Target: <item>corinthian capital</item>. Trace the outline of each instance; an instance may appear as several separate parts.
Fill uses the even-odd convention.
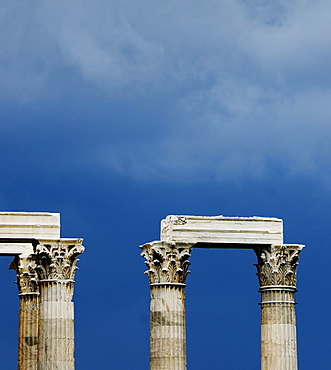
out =
[[[296,272],[300,253],[304,246],[302,245],[291,245],[281,244],[283,245],[278,245],[256,246],[254,250],[258,258],[258,263],[256,266],[258,271],[257,274],[260,283],[260,287],[267,286],[281,286],[296,287]]]
[[[21,258],[20,256],[16,256],[8,268],[15,270],[17,278],[17,283],[20,295],[33,294],[39,294],[38,279],[36,268],[36,255],[31,255],[28,257]]]
[[[142,250],[141,256],[146,259],[145,263],[148,269],[145,273],[148,275],[150,284],[185,284],[186,277],[189,272],[188,268],[190,264],[188,260],[190,256],[191,248],[192,244],[179,243],[173,244],[162,242],[153,242],[151,243],[147,243],[140,247]]]
[[[83,239],[61,239],[57,241],[43,241],[39,240],[39,244],[37,245],[36,250],[38,256],[37,261],[37,269],[40,280],[64,280],[73,281],[77,269],[76,264],[78,260],[77,256],[85,251],[82,243]]]

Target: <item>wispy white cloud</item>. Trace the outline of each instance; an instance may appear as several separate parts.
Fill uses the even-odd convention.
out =
[[[331,60],[329,23],[331,4],[325,0],[281,1],[208,0],[155,2],[126,0],[109,2],[105,0],[41,1],[22,3],[18,0],[10,2],[1,1],[0,72],[1,81],[0,96],[3,101],[10,100],[25,102],[58,98],[70,87],[74,93],[87,86],[91,94],[100,91],[110,102],[118,96],[144,101],[152,101],[155,96],[160,97],[156,111],[174,110],[173,121],[145,122],[141,127],[146,133],[135,141],[130,135],[115,143],[105,140],[98,144],[89,146],[89,156],[105,167],[133,177],[163,178],[189,180],[205,177],[216,179],[269,176],[274,163],[286,173],[318,176],[328,172],[331,156],[327,143],[330,139],[330,78],[329,67]],[[157,135],[149,128],[168,125],[163,135]],[[142,123],[132,120],[134,127]]]

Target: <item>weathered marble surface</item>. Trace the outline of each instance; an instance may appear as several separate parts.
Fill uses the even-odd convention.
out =
[[[151,286],[150,321],[150,370],[164,370],[175,369],[179,370],[186,369],[186,323],[185,300],[184,286]]]
[[[232,217],[216,216],[212,217],[196,216],[170,215],[161,221],[161,240],[168,242],[207,243],[244,244],[278,244],[283,243],[283,224],[281,219],[261,217]]]
[[[34,240],[21,239],[21,240],[8,239],[6,242],[0,240],[0,255],[20,255],[22,258],[27,257],[33,254],[34,252]]]
[[[74,370],[74,309],[72,299],[73,294],[74,278],[76,270],[77,256],[85,250],[82,244],[82,239],[60,239],[60,215],[56,213],[0,212],[0,255],[11,255],[15,256],[10,266],[16,273],[20,301],[19,318],[18,353],[18,370]]]
[[[258,271],[257,275],[259,279],[261,298],[261,370],[297,370],[298,366],[297,359],[296,323],[295,312],[295,302],[294,295],[296,291],[296,275],[299,257],[300,253],[304,246],[293,244],[280,244],[282,245],[256,246],[255,249],[258,259],[256,266]]]
[[[163,242],[153,242],[141,246],[142,251],[141,255],[146,259],[147,273],[149,279],[151,292],[150,315],[150,370],[186,370],[186,323],[185,300],[185,287],[186,277],[189,272],[188,270],[191,248],[191,244],[171,244]]]
[[[300,252],[304,246],[297,244],[283,244],[283,224],[281,219],[261,217],[228,217],[220,216],[210,217],[169,215],[161,223],[161,240],[148,243],[141,246],[142,251],[141,255],[146,258],[147,274],[149,278],[151,291],[150,364],[150,369],[185,370],[186,364],[185,297],[184,293],[185,283],[189,265],[188,258],[193,247],[212,248],[230,248],[235,249],[246,248],[253,249],[258,256],[257,273],[260,282],[261,302],[261,362],[262,370],[297,370],[297,353],[294,292],[296,292],[296,271]]]
[[[56,241],[52,240],[40,242],[36,249],[37,257],[37,265],[36,269],[38,274],[40,291],[39,342],[38,370],[42,370],[46,369],[53,370],[72,370],[75,368],[74,361],[74,305],[72,301],[75,274],[76,270],[77,256],[83,252],[82,239],[63,239]]]
[[[18,290],[19,288],[19,298],[20,302],[19,315],[18,350],[18,370],[33,370],[37,369],[38,357],[39,335],[39,288],[37,274],[35,269],[36,265],[35,256],[24,258],[20,256],[16,256],[10,266],[10,268],[16,271]]]
[[[25,212],[0,212],[0,238],[33,238],[56,239],[60,238],[60,213]]]
[[[297,350],[296,329],[294,292],[287,299],[292,299],[292,303],[284,302],[280,299],[279,302],[269,303],[261,303],[261,370],[275,370],[279,369],[290,370],[297,370],[298,366],[297,361]],[[267,294],[263,294],[263,299],[268,299]]]

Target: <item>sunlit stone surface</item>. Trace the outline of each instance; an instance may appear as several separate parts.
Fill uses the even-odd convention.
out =
[[[85,250],[82,244],[82,239],[60,239],[60,214],[56,213],[26,212],[0,212],[0,255],[11,255],[15,256],[10,268],[16,271],[20,302],[19,317],[18,358],[18,370],[74,370],[74,309],[72,299],[77,256]]]
[[[39,370],[48,369],[74,370],[74,305],[72,301],[75,274],[76,270],[77,256],[83,252],[82,239],[62,239],[57,241],[49,240],[41,240],[36,249],[37,255],[37,269],[39,281],[40,297],[40,309],[39,318],[40,322],[38,368]]]
[[[150,315],[150,370],[157,370],[186,369],[186,326],[185,303],[185,283],[189,265],[188,258],[190,257],[191,245],[185,244],[180,244],[174,245],[163,242],[153,242],[141,246],[142,251],[141,255],[146,259],[147,273],[149,279],[151,292]]]
[[[255,247],[255,251],[258,258],[258,262],[256,266],[258,271],[257,275],[259,279],[261,298],[261,370],[267,370],[272,369],[297,370],[298,365],[297,356],[296,324],[295,303],[294,295],[296,291],[296,272],[300,253],[304,246],[300,245],[280,244],[282,245],[258,246]]]
[[[168,242],[208,243],[245,244],[276,244],[283,243],[283,224],[282,219],[262,217],[232,217],[216,216],[212,217],[198,216],[169,215],[165,219],[161,221],[161,240]]]
[[[150,284],[151,297],[150,312],[150,369],[185,370],[186,366],[185,289],[189,263],[188,261],[192,248],[253,249],[258,257],[257,265],[261,296],[261,370],[297,370],[297,352],[294,293],[296,292],[296,272],[299,256],[304,245],[292,244],[283,244],[283,223],[281,219],[265,217],[226,217],[222,216],[208,217],[200,216],[168,215],[161,223],[160,241],[149,242],[141,246],[142,251],[141,255],[146,259],[147,272]]]
[[[25,212],[0,212],[0,238],[15,238],[17,239],[28,238],[39,239],[37,238],[48,239],[60,239],[60,213]]]
[[[19,255],[22,257],[27,257],[35,252],[33,247],[37,244],[37,239],[60,239],[60,213],[26,212],[0,212],[0,255]]]

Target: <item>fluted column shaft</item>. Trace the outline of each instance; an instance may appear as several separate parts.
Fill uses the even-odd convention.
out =
[[[174,245],[163,242],[155,242],[142,246],[142,256],[146,258],[146,264],[148,268],[146,272],[150,281],[151,296],[150,311],[150,370],[182,370],[186,369],[186,323],[185,300],[185,282],[188,271],[190,251],[190,245],[176,244]]]
[[[24,295],[20,296],[19,323],[18,352],[18,370],[37,370],[38,353],[39,311],[39,296],[34,294],[32,295]]]
[[[261,370],[297,370],[298,366],[297,359],[296,323],[294,294],[296,291],[296,271],[300,252],[304,246],[298,245],[273,245],[255,248],[258,257],[257,272],[260,282],[261,304]]]
[[[40,282],[40,292],[41,296],[40,309],[40,336],[39,359],[39,370],[49,369],[74,370],[74,306],[71,300],[73,292],[73,282],[61,281],[44,280]]]
[[[20,256],[16,256],[10,267],[16,271],[17,277],[17,282],[19,290],[19,301],[20,299],[19,316],[18,345],[18,370],[37,370],[38,353],[39,331],[39,287],[38,287],[36,270],[35,255],[30,255],[32,256],[21,258]]]
[[[263,370],[272,369],[280,369],[297,370],[297,352],[296,329],[294,290],[290,290],[285,287],[277,287],[269,288],[267,287],[261,291],[261,367]]]
[[[58,242],[50,241],[44,241],[37,246],[38,258],[38,264],[37,269],[39,277],[40,295],[40,316],[39,327],[40,332],[39,349],[38,370],[74,370],[75,366],[74,361],[74,305],[72,301],[74,281],[74,277],[76,269],[77,256],[85,250],[81,244],[82,240],[66,240],[62,239]]]
[[[163,285],[159,286],[151,286],[150,321],[150,368],[154,370],[160,369],[186,369],[186,326],[185,303],[185,297],[184,286],[172,286]]]

